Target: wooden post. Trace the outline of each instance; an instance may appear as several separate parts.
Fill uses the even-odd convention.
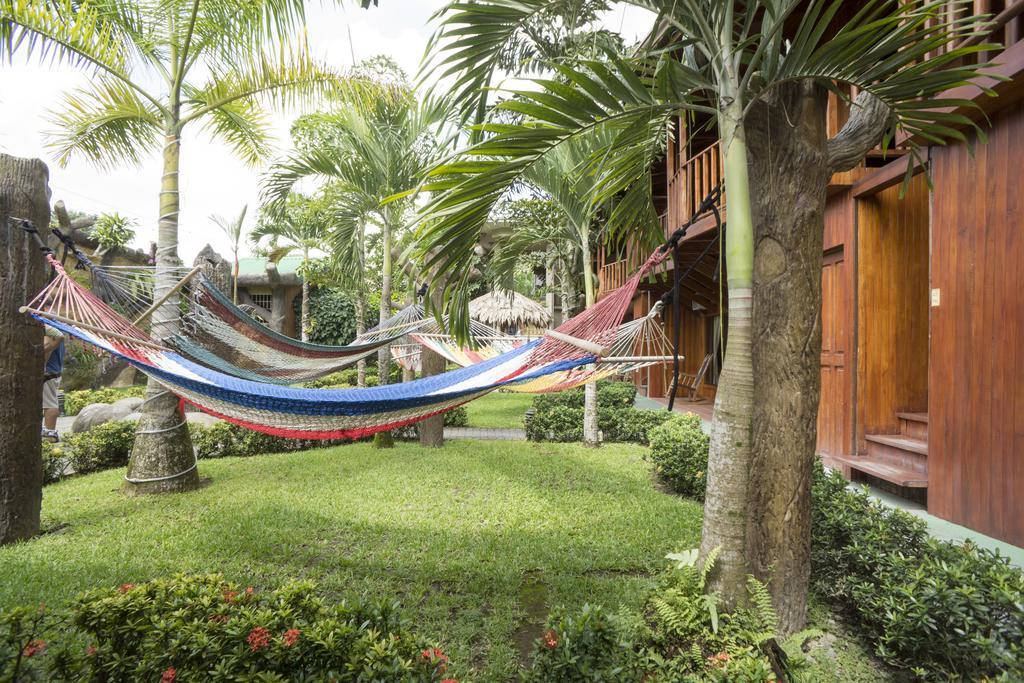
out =
[[[200,265],[195,267],[190,271],[175,285],[156,301],[132,323],[137,327],[153,314],[157,309],[178,292],[197,274],[204,268]]]
[[[11,216],[25,217],[38,226],[48,226],[50,215],[49,205],[48,170],[43,161],[17,158],[0,153],[0,315],[0,420],[0,545],[31,538],[39,533],[42,492],[41,428],[43,367],[44,363],[42,325],[19,312],[19,308],[37,294],[46,283],[47,266],[36,244],[19,226],[10,221]]]
[[[441,414],[425,419],[419,423],[419,435],[420,445],[424,447],[442,447],[444,443],[444,425],[445,415]],[[445,359],[424,344],[421,348],[420,360],[421,364],[421,377],[427,377],[436,375],[445,372],[446,363]],[[440,299],[441,287],[435,287],[428,293],[436,309],[441,303]]]
[[[546,330],[544,335],[578,348],[600,357],[608,354],[608,348],[592,342],[559,332],[555,330]]]

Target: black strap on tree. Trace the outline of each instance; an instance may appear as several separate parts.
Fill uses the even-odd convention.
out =
[[[721,183],[718,183],[704,198],[698,208],[687,222],[673,233],[661,248],[663,252],[672,249],[673,269],[676,274],[673,285],[660,299],[663,306],[671,301],[673,314],[673,374],[669,389],[668,412],[673,410],[680,373],[681,307],[678,290],[682,281],[686,279],[719,240],[723,225],[718,205],[721,195]],[[688,229],[709,211],[716,217],[716,234],[702,252],[685,271],[681,271],[681,255],[678,249],[678,245],[685,235]]]
[[[41,253],[45,256],[53,255],[55,253],[45,242],[33,222],[27,219],[20,219],[11,217],[11,222],[17,222],[22,230],[33,239]],[[49,266],[49,262],[46,262],[49,270],[48,280],[52,280],[55,275],[55,270]]]

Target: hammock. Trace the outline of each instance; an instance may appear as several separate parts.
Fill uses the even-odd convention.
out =
[[[478,364],[410,382],[364,389],[327,390],[286,387],[239,378],[203,366],[155,341],[95,295],[70,278],[52,254],[47,257],[55,272],[55,277],[24,310],[37,319],[124,360],[204,412],[257,431],[292,438],[317,439],[357,438],[414,423],[444,412],[499,388],[539,382],[540,390],[558,390],[585,383],[602,374],[602,352],[634,336],[631,331],[650,317],[620,326],[640,278],[667,255],[659,249],[628,282],[602,299],[598,304],[560,326],[557,331]],[[627,358],[620,361],[612,359],[612,367],[633,366],[647,361]]]

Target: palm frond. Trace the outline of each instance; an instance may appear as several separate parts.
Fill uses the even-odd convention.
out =
[[[273,138],[270,119],[265,110],[256,101],[249,99],[242,99],[225,104],[210,111],[209,115],[203,119],[204,127],[212,136],[225,142],[239,158],[250,165],[255,166],[267,159],[273,150],[272,143]]]
[[[147,155],[156,151],[163,122],[161,112],[138,96],[137,92],[118,80],[109,77],[99,79],[92,84],[90,89],[81,89],[68,94],[64,99],[64,108],[55,115],[56,130],[48,134],[47,143],[56,153],[58,163],[64,167],[74,156],[80,156],[104,168],[109,168],[121,162],[140,164]]]

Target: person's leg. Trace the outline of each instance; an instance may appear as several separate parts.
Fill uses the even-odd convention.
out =
[[[59,377],[46,381],[43,385],[43,424],[44,436],[56,436],[56,427],[59,414],[58,391],[60,384],[60,378]]]

